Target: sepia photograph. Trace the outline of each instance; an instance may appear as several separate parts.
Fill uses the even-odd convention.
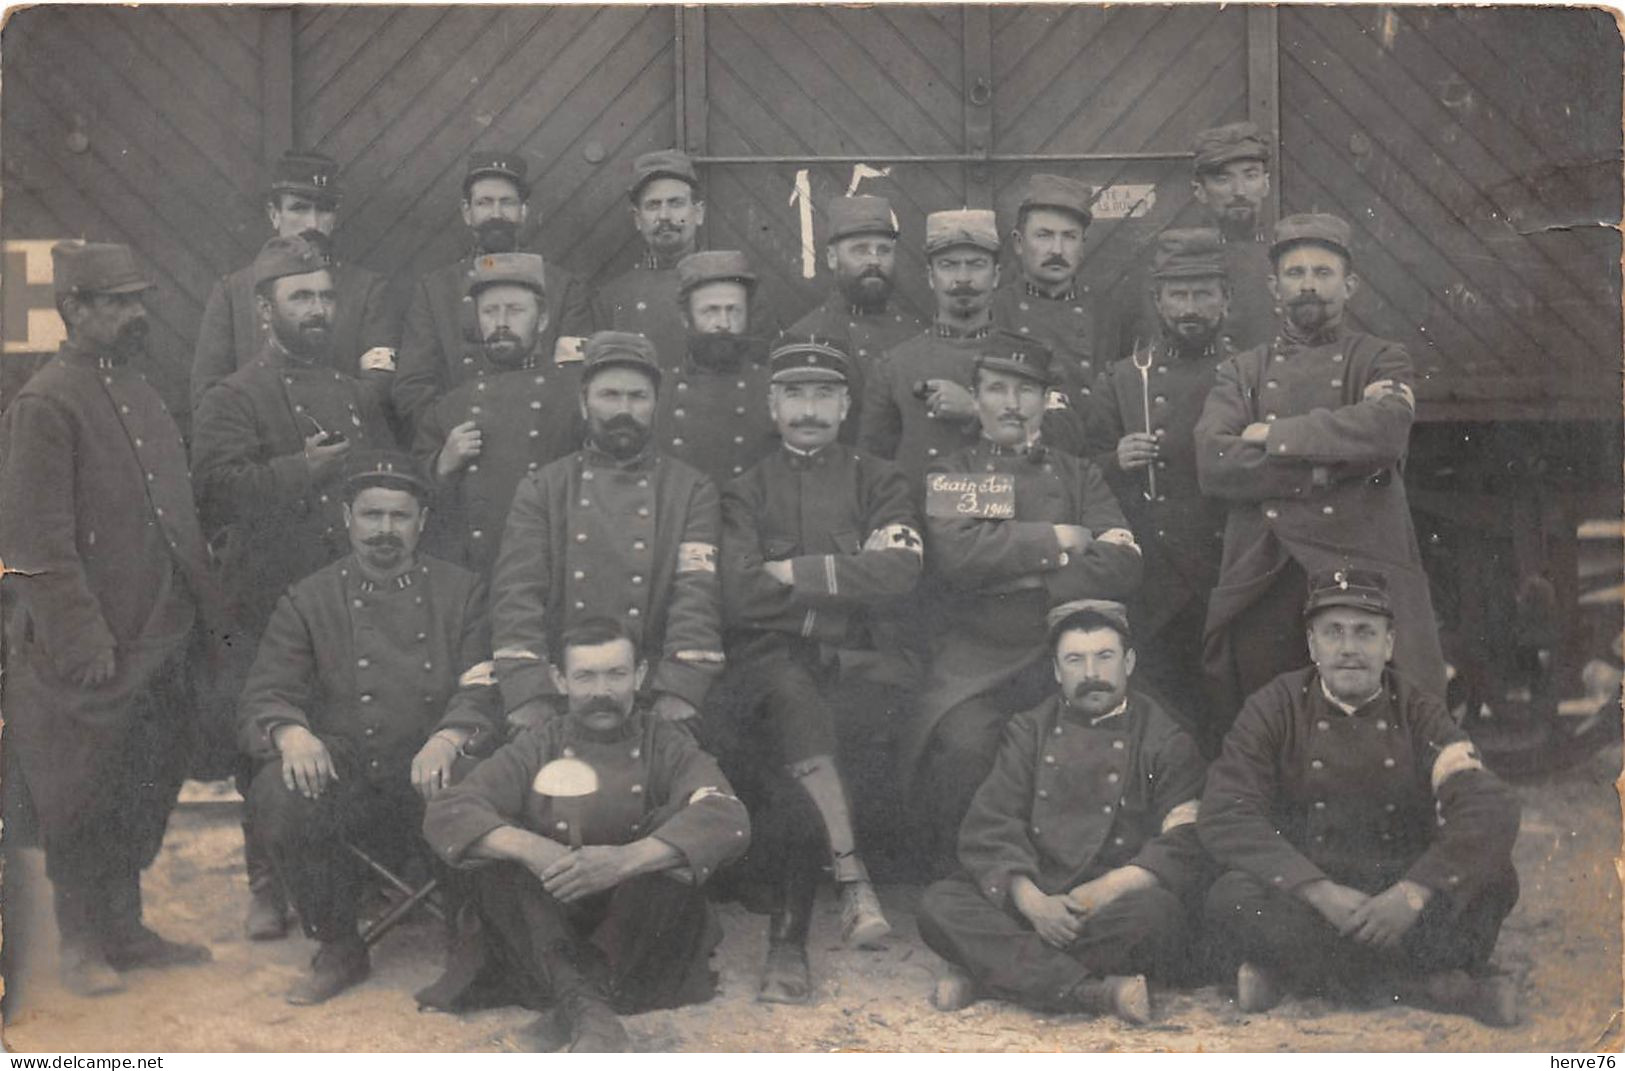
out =
[[[492,1053],[1617,1053],[1625,1042],[1620,850],[1625,631],[1625,375],[1621,283],[1625,54],[1611,7],[1228,3],[55,4],[6,9],[0,41],[0,1041],[7,1054]]]

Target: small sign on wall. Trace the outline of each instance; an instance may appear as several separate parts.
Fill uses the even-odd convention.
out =
[[[1125,219],[1140,218],[1149,214],[1155,204],[1156,188],[1153,183],[1112,185],[1101,190],[1090,207],[1095,219]]]
[[[55,308],[51,249],[60,239],[8,240],[3,242],[3,264],[0,268],[0,328],[4,353],[53,353],[66,338],[65,328]]]

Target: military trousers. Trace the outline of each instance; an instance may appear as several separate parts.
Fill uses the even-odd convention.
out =
[[[1223,978],[1231,978],[1242,961],[1272,969],[1291,991],[1361,998],[1364,988],[1400,974],[1417,975],[1458,969],[1477,974],[1487,966],[1503,921],[1518,899],[1517,875],[1509,869],[1470,900],[1462,902],[1447,894],[1435,894],[1395,949],[1379,950],[1342,937],[1320,913],[1295,894],[1273,888],[1242,870],[1225,872],[1209,889],[1204,905],[1204,923],[1211,961]]]
[[[520,1002],[536,1008],[550,1005],[571,985],[586,981],[608,998],[618,1012],[631,1013],[703,1002],[715,994],[715,977],[708,962],[722,935],[702,890],[662,874],[642,875],[609,890],[566,905],[548,894],[534,874],[518,864],[500,863],[478,869],[474,881],[476,901],[490,958],[502,964],[520,989],[528,991]]]
[[[423,806],[403,769],[396,777],[377,781],[366,778],[360,762],[326,740],[338,775],[315,800],[284,784],[280,759],[264,763],[255,774],[250,790],[249,807],[254,819],[253,829],[299,915],[306,936],[326,943],[356,935],[360,900],[367,878],[366,866],[345,845],[350,842],[393,870],[420,849]]]
[[[60,926],[66,938],[88,931],[110,933],[140,918],[140,873],[156,859],[185,775],[189,757],[193,696],[184,654],[179,652],[161,667],[132,699],[128,727],[121,746],[112,750],[98,775],[81,787],[86,799],[69,827],[40,829],[47,875],[53,884]],[[28,771],[14,771],[27,784]]]
[[[938,720],[925,747],[910,804],[931,873],[940,878],[956,873],[959,828],[978,789],[993,769],[1006,724],[1014,713],[1034,707],[1056,689],[1050,658],[1038,658],[997,687],[953,706]]]
[[[1309,660],[1303,610],[1308,591],[1308,575],[1296,561],[1288,557],[1259,597],[1225,626],[1222,636],[1206,636],[1207,693],[1210,701],[1210,733],[1222,741],[1248,697],[1281,674],[1308,666]]]
[[[1188,939],[1187,910],[1177,895],[1160,886],[1125,894],[1089,915],[1078,938],[1064,949],[1045,942],[1012,904],[1001,907],[990,902],[969,878],[963,875],[934,883],[924,891],[917,914],[918,931],[928,947],[973,976],[984,996],[1009,1000],[1040,1011],[1064,1010],[1070,993],[1082,981],[1107,975],[1144,974],[1165,980],[1181,975],[1186,965]]]

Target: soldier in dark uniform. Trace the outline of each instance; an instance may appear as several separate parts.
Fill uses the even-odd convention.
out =
[[[53,888],[64,987],[79,996],[121,991],[120,970],[208,961],[208,948],[165,940],[142,925],[141,872],[155,859],[183,779],[197,709],[187,660],[196,660],[197,627],[214,625],[206,549],[194,508],[181,434],[155,391],[128,363],[144,350],[148,322],[140,293],[149,288],[125,245],[63,243],[52,249],[56,302],[68,335],[57,356],[32,377],[6,409],[0,433],[0,551],[7,566],[6,587],[18,602],[8,618],[8,656],[3,677],[8,842],[24,830],[37,833]]]
[[[768,369],[765,340],[753,332],[756,279],[742,251],[702,251],[685,257],[678,265],[678,302],[686,332],[684,357],[666,371],[655,418],[657,449],[702,471],[719,486],[739,475],[777,446],[778,430],[762,402],[767,393]]]
[[[1172,229],[1161,233],[1152,273],[1152,299],[1162,327],[1158,337],[1103,372],[1087,405],[1092,458],[1100,467],[1128,519],[1145,556],[1144,583],[1128,606],[1135,629],[1140,681],[1163,697],[1209,756],[1216,754],[1222,734],[1208,716],[1201,668],[1208,593],[1216,583],[1222,547],[1225,507],[1221,501],[1202,495],[1198,483],[1194,431],[1219,363],[1232,353],[1222,331],[1229,295],[1218,232],[1198,229]]]
[[[1195,137],[1192,186],[1195,199],[1205,210],[1204,226],[1219,230],[1223,244],[1223,261],[1231,296],[1224,334],[1237,352],[1267,343],[1275,335],[1276,301],[1270,282],[1273,270],[1269,256],[1265,204],[1270,188],[1270,147],[1267,137],[1252,122],[1239,122],[1200,131]],[[1111,352],[1103,356],[1108,361],[1129,355],[1137,344],[1142,348],[1158,335],[1158,318],[1154,305],[1146,298],[1155,247],[1153,243],[1117,294],[1116,323],[1110,333]]]
[[[360,266],[334,261],[330,266],[336,298],[328,357],[331,368],[367,382],[381,402],[388,398],[399,332],[398,314],[391,308],[386,278]],[[258,304],[252,263],[218,280],[209,294],[201,322],[192,367],[192,407],[195,412],[203,395],[219,381],[262,356],[269,331]],[[336,224],[341,193],[336,162],[323,154],[287,151],[275,165],[265,207],[275,236],[286,238],[302,236],[319,245],[328,239]]]
[[[1346,328],[1342,311],[1360,282],[1352,270],[1349,224],[1332,215],[1303,215],[1284,218],[1276,228],[1274,286],[1286,313],[1275,341],[1223,361],[1195,432],[1201,490],[1230,503],[1219,582],[1210,596],[1204,660],[1214,716],[1227,726],[1246,697],[1281,673],[1307,663],[1297,612],[1308,576],[1344,564],[1385,571],[1395,586],[1396,668],[1424,691],[1444,696],[1445,674],[1433,611],[1400,470],[1415,412],[1412,364],[1403,346]]]
[[[1030,177],[1020,202],[1011,239],[1016,262],[994,294],[993,315],[997,323],[1047,346],[1057,357],[1056,371],[1063,391],[1072,404],[1081,410],[1099,370],[1106,364],[1096,354],[1094,299],[1089,287],[1078,279],[1085,235],[1092,220],[1090,186],[1062,175],[1036,174]]]
[[[524,476],[581,447],[583,428],[578,390],[580,353],[543,353],[539,345],[547,329],[546,274],[542,258],[532,253],[489,254],[477,259],[468,280],[484,341],[483,358],[492,371],[466,381],[432,404],[417,423],[415,454],[437,484],[436,509],[429,527],[429,542],[442,556],[487,577],[494,564],[515,488]]]
[[[554,1009],[524,1033],[537,1050],[626,1051],[631,1042],[615,1015],[703,1002],[715,994],[715,975],[708,962],[723,933],[703,887],[716,868],[741,854],[749,844],[751,823],[713,759],[683,730],[651,714],[637,699],[647,668],[619,621],[589,617],[563,631],[553,676],[569,703],[566,714],[526,731],[429,805],[423,830],[436,851],[451,864],[497,861],[476,871],[477,897],[484,933],[455,956],[447,976],[418,996],[426,1006],[467,1007],[475,992],[497,990],[496,1000]],[[591,794],[564,798],[543,794],[561,772],[586,778]]]
[[[865,451],[896,461],[918,489],[927,466],[976,441],[978,420],[970,389],[973,367],[995,329],[992,313],[993,295],[999,279],[999,239],[992,211],[967,209],[932,213],[927,217],[925,246],[932,288],[937,300],[936,320],[930,328],[888,351],[866,382],[857,442]],[[1050,444],[1077,454],[1084,446],[1080,435],[1046,418],[1045,431],[1054,440]]]
[[[240,743],[258,766],[249,792],[259,838],[292,896],[306,935],[321,943],[310,970],[286,995],[292,1004],[319,1004],[365,978],[370,971],[368,952],[357,931],[357,905],[363,874],[344,841],[362,843],[398,862],[415,842],[422,804],[450,784],[453,764],[482,737],[494,742],[498,730],[483,582],[467,570],[415,553],[427,512],[428,486],[408,456],[390,451],[363,451],[349,458],[341,498],[352,553],[296,583],[281,596],[258,651],[239,709]]]
[[[1049,350],[1026,340],[1001,340],[1002,348],[978,359],[974,376],[981,441],[933,464],[926,478],[927,565],[938,593],[927,615],[933,634],[929,679],[905,733],[903,776],[916,780],[913,801],[924,820],[924,841],[939,873],[954,869],[959,824],[977,787],[990,772],[1008,716],[1042,700],[1052,684],[1045,661],[1045,615],[1051,606],[1076,598],[1124,599],[1139,585],[1142,567],[1139,549],[1101,473],[1092,462],[1049,448],[1037,430],[1054,377]]]
[[[1150,1020],[1145,975],[1167,980],[1185,975],[1189,903],[1197,899],[1206,869],[1195,826],[1204,768],[1194,743],[1156,701],[1128,685],[1137,662],[1123,605],[1105,600],[1079,600],[1058,605],[1049,615],[1053,672],[1061,693],[1010,719],[992,771],[976,793],[959,835],[961,874],[926,889],[918,917],[922,939],[949,962],[932,998],[940,1010],[956,1010],[984,994],[1043,1011],[1111,1012],[1134,1024]]]
[[[645,246],[645,256],[631,269],[600,287],[594,298],[595,320],[601,328],[640,334],[651,339],[662,371],[673,371],[684,354],[687,331],[679,306],[677,263],[698,249],[697,232],[704,222],[706,209],[694,167],[688,156],[674,149],[644,153],[634,160],[632,181],[628,191],[633,222]]]
[[[856,438],[864,387],[870,367],[892,348],[921,332],[926,326],[919,318],[891,303],[895,284],[897,227],[891,205],[885,198],[873,196],[843,196],[830,199],[827,208],[826,262],[835,283],[828,297],[789,328],[788,334],[828,339],[849,356],[851,413],[841,428],[841,442],[853,442]]]
[[[652,444],[654,412],[661,379],[652,344],[641,335],[600,331],[587,342],[581,389],[588,434],[584,448],[525,477],[516,491],[493,576],[493,624],[497,673],[510,723],[530,724],[551,718],[559,692],[547,669],[547,658],[564,629],[591,616],[618,618],[646,651],[659,652],[648,678],[652,715],[670,721],[693,717],[723,663],[717,559],[721,508],[715,484],[697,469],[660,453]]]
[[[335,370],[328,363],[336,301],[332,275],[320,250],[299,236],[269,240],[253,264],[257,301],[270,328],[259,359],[225,378],[203,398],[192,422],[196,493],[226,589],[232,630],[224,672],[229,696],[239,692],[275,603],[287,586],[343,554],[346,548],[338,467],[350,449],[392,446],[392,437],[377,399],[354,377]],[[252,832],[252,815],[244,810],[245,859],[252,898],[245,929],[252,939],[273,939],[286,934],[286,899]],[[239,788],[246,791],[253,770],[244,762],[238,769]]]
[[[416,285],[406,316],[393,392],[395,408],[412,426],[436,398],[481,372],[488,371],[477,318],[467,281],[478,255],[516,251],[528,214],[530,188],[526,180],[528,164],[518,153],[484,151],[470,154],[463,182],[462,218],[472,234],[472,254],[427,274]],[[553,360],[578,356],[582,338],[593,331],[593,313],[585,283],[552,262],[545,267],[547,327],[539,333],[538,350]]]
[[[851,947],[874,944],[890,932],[857,847],[848,792],[835,756],[841,730],[870,730],[903,705],[903,688],[913,680],[906,658],[885,644],[885,622],[875,612],[894,608],[913,589],[922,568],[923,552],[911,489],[896,465],[835,442],[848,406],[847,356],[830,341],[784,335],[771,355],[770,405],[783,445],[726,487],[724,495],[723,588],[730,666],[707,708],[729,724],[706,737],[732,739],[722,757],[747,768],[738,779],[783,782],[790,791],[765,792],[780,844],[774,845],[782,892],[772,920],[761,1000],[790,1003],[804,1002],[811,993],[805,947],[817,872],[807,866],[809,833],[822,842],[840,892],[843,940]]]
[[[1207,893],[1206,924],[1222,965],[1236,974],[1240,1010],[1262,1012],[1278,1002],[1283,990],[1321,992],[1388,1003],[1394,1000],[1473,1016],[1490,1025],[1513,1025],[1519,1013],[1515,981],[1486,972],[1501,924],[1516,902],[1519,887],[1510,856],[1520,820],[1517,799],[1482,764],[1468,735],[1451,719],[1440,699],[1386,667],[1403,638],[1395,634],[1388,578],[1379,572],[1346,567],[1315,575],[1304,612],[1312,666],[1283,674],[1250,696],[1209,773],[1198,825],[1201,842],[1226,872]]]

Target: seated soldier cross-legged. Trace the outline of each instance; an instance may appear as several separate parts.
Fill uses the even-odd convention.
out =
[[[1205,902],[1206,930],[1221,966],[1235,974],[1238,1006],[1251,1013],[1269,1009],[1287,992],[1327,993],[1361,1002],[1399,1002],[1472,1016],[1490,1025],[1513,1025],[1518,1016],[1516,984],[1487,970],[1501,925],[1518,898],[1518,884],[1510,856],[1519,821],[1517,800],[1482,764],[1465,732],[1451,720],[1441,701],[1390,668],[1396,636],[1386,577],[1379,572],[1347,568],[1314,576],[1305,612],[1312,666],[1283,674],[1249,697],[1210,771],[1197,828],[1203,845],[1227,872],[1214,883]]]
[[[1125,610],[1118,602],[1085,599],[1059,605],[1049,615],[1056,694],[1009,720],[994,768],[975,795],[958,839],[962,873],[927,888],[917,918],[922,939],[948,962],[932,999],[940,1010],[956,1010],[983,995],[1010,1000],[1039,1011],[1111,1014],[1136,1025],[1151,1018],[1146,978],[1179,979],[1187,961],[1187,905],[1197,897],[1207,868],[1194,830],[1204,769],[1194,742],[1154,699],[1128,686],[1135,662]]]
[[[551,1011],[519,1035],[526,1048],[626,1052],[631,1042],[616,1015],[704,1002],[716,992],[709,959],[723,934],[703,888],[718,867],[745,851],[750,836],[748,815],[712,759],[683,727],[657,718],[637,697],[648,670],[624,627],[612,618],[587,618],[564,630],[552,672],[567,711],[525,731],[429,805],[424,824],[426,837],[445,861],[475,870],[478,924],[461,935],[445,977],[417,996],[421,1005],[452,1010],[483,1003],[518,1003]]]

